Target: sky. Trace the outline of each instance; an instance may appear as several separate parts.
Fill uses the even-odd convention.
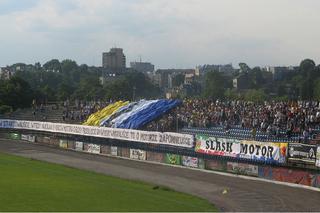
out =
[[[304,58],[312,58],[318,65],[320,61],[320,10],[320,0],[0,0],[0,66],[4,66],[19,62],[31,64],[38,62],[43,63],[54,58],[61,60],[66,58],[74,60],[81,64],[85,63],[89,65],[101,66],[102,54],[113,47],[120,47],[124,49],[128,67],[130,61],[139,61],[140,56],[145,61],[155,64],[156,68],[193,68],[198,65],[205,64],[221,64],[232,63],[235,67],[240,62],[245,62],[251,66],[282,65],[298,65]]]

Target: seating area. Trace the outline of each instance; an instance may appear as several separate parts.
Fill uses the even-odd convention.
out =
[[[255,137],[252,133],[252,130],[251,130],[247,128],[233,128],[226,131],[223,127],[201,128],[191,128],[185,127],[187,128],[183,128],[179,131],[182,133],[189,134],[202,134],[214,137],[233,138],[233,139],[244,140],[266,141],[275,142],[303,142],[304,138],[302,138],[299,134],[295,134],[291,136],[293,137],[288,138],[285,136],[285,132],[282,132],[283,136],[278,137],[274,136],[271,136],[265,133],[266,132],[257,131]],[[312,135],[306,140],[308,141],[312,139]]]

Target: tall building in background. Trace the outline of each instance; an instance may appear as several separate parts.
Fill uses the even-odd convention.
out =
[[[150,72],[154,72],[154,67],[155,69],[154,65],[148,62],[132,62],[131,61],[130,66],[133,70],[135,70],[139,72],[146,73]]]
[[[123,52],[123,49],[121,48],[113,48],[108,52],[104,52],[102,55],[102,67],[104,68],[116,70],[122,70],[126,68],[126,58]]]

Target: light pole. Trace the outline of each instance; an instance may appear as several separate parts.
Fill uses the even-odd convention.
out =
[[[132,97],[133,101],[135,101],[135,97],[136,87],[135,85],[133,88],[133,99]]]

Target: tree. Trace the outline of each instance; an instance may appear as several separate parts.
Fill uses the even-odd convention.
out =
[[[247,73],[252,69],[245,63],[241,62],[240,64],[239,62],[240,71],[246,73]]]
[[[204,95],[206,98],[215,99],[223,98],[224,97],[225,83],[225,78],[219,72],[215,71],[214,72],[210,72],[206,73],[205,78],[205,82]]]
[[[247,101],[258,102],[262,102],[266,100],[267,99],[267,95],[265,94],[263,90],[259,89],[261,90],[256,90],[252,89],[254,90],[250,90],[245,93],[245,100]]]
[[[57,59],[53,59],[49,61],[44,64],[43,67],[46,70],[55,71],[60,72],[61,70],[61,65],[59,60]]]
[[[313,60],[309,59],[304,59],[300,64],[300,71],[301,71],[304,78],[302,82],[301,93],[301,98],[305,100],[311,100],[313,97],[314,88],[313,88],[315,77],[316,79],[315,67],[316,69],[315,63]]]
[[[314,98],[319,101],[320,99],[320,78],[318,78],[315,80],[314,91]]]
[[[2,82],[0,86],[0,99],[3,105],[7,105],[12,107],[14,109],[23,108],[31,106],[31,105],[33,98],[34,93],[29,84],[24,80],[18,77],[12,77],[10,80]]]
[[[75,91],[73,95],[73,97],[78,99],[93,100],[97,100],[102,98],[102,86],[99,81],[99,78],[94,76],[89,76],[91,77],[84,78],[80,81],[79,85]]]
[[[236,91],[232,89],[228,88],[224,93],[224,96],[229,100],[237,100],[239,97]]]
[[[300,64],[300,71],[301,71],[306,74],[307,73],[313,72],[315,69],[315,62],[313,60],[309,59],[304,59]]]
[[[57,94],[58,98],[60,101],[64,101],[70,98],[74,91],[74,87],[72,87],[72,85],[66,81],[64,81],[59,85]]]
[[[177,87],[184,83],[185,77],[183,74],[178,74],[174,76],[172,80],[172,83],[173,87]]]

